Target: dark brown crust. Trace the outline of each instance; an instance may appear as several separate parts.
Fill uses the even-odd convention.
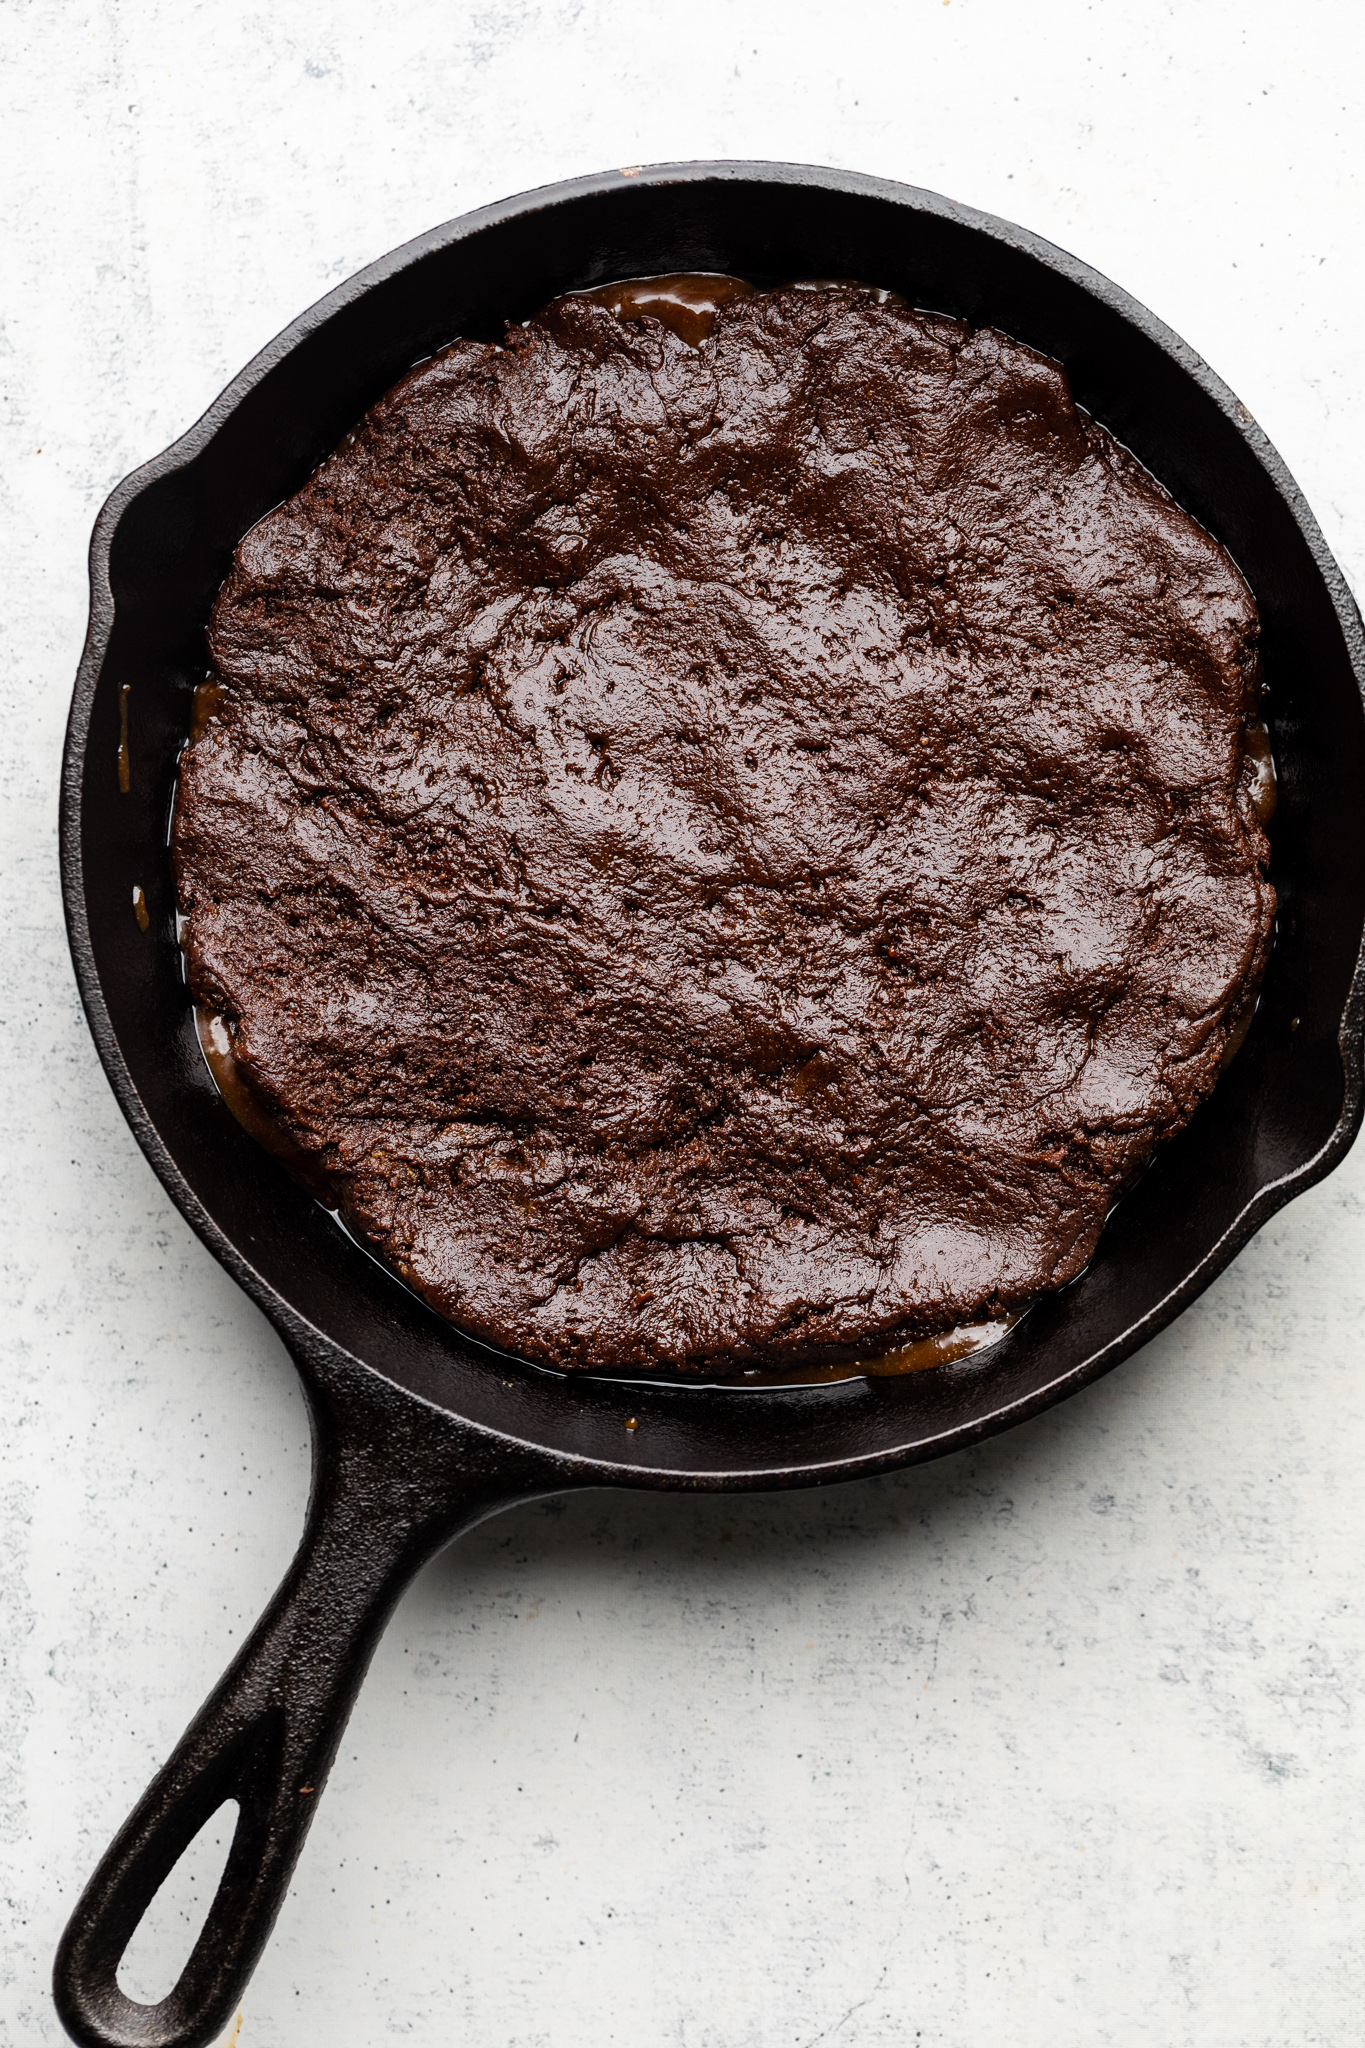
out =
[[[733,299],[701,346],[583,299],[559,300],[499,348],[463,342],[405,377],[303,490],[245,537],[211,620],[216,706],[185,755],[173,840],[193,993],[229,1021],[239,1071],[324,1172],[349,1220],[455,1323],[532,1358],[562,1366],[689,1368],[899,1340],[1021,1305],[1081,1270],[1121,1183],[1213,1087],[1229,1026],[1264,967],[1274,908],[1245,749],[1259,694],[1254,603],[1230,559],[1071,398],[1063,371],[1009,340],[841,286]]]

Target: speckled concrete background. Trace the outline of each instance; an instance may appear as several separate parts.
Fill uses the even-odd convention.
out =
[[[968,1458],[827,1494],[729,1502],[585,1496],[497,1521],[427,1571],[391,1625],[240,2029],[241,2048],[370,2048],[382,2041],[646,2048],[972,2048],[996,2038],[1016,2048],[1355,2048],[1365,1992],[1365,1602],[1359,1588],[1365,1524],[1365,1151],[1278,1220],[1165,1339],[1070,1406]],[[989,0],[702,0],[656,12],[621,0],[285,1],[272,7],[6,0],[4,36],[0,671],[7,915],[0,1084],[6,1415],[0,1620],[0,2038],[21,2048],[58,2041],[46,1980],[57,1933],[91,1864],[268,1595],[298,1530],[306,1481],[303,1413],[279,1344],[172,1214],[111,1103],[76,1005],[58,910],[53,823],[60,736],[84,623],[87,532],[113,482],[188,426],[242,361],[336,279],[441,218],[522,187],[610,165],[707,154],[806,159],[903,177],[1024,221],[1120,279],[1186,335],[1244,396],[1297,473],[1357,591],[1365,587],[1365,32],[1352,2]],[[186,1949],[188,1878],[129,1960],[131,1989],[158,1996]]]

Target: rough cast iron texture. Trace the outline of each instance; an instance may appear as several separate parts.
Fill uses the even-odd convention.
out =
[[[1365,899],[1365,634],[1344,582],[1290,476],[1245,409],[1181,340],[1105,279],[1028,232],[923,192],[848,174],[780,165],[700,164],[611,173],[516,198],[446,225],[378,262],[320,302],[247,367],[190,433],[113,492],[93,535],[91,624],[76,686],[63,771],[62,861],[72,953],[91,1028],[112,1086],[152,1166],[191,1226],[278,1327],[302,1374],[314,1422],[314,1491],[299,1557],[253,1635],[90,1881],[59,1950],[55,1991],[64,2025],[87,2048],[203,2048],[229,2021],[275,1917],[367,1660],[399,1591],[439,1544],[508,1502],[571,1487],[771,1488],[841,1480],[946,1453],[1037,1413],[1121,1362],[1193,1299],[1276,1209],[1339,1162],[1361,1122]],[[165,826],[211,601],[242,533],[302,480],[405,368],[459,334],[491,339],[559,293],[626,276],[728,270],[762,284],[811,275],[855,276],[902,292],[915,304],[1000,328],[1065,363],[1078,401],[1120,437],[1237,559],[1258,601],[1281,805],[1271,835],[1281,917],[1259,1009],[1245,1045],[1206,1106],[1116,1209],[1090,1268],[982,1359],[916,1376],[763,1392],[539,1374],[458,1336],[361,1250],[235,1124],[211,1088],[195,1041],[176,939]],[[242,1808],[224,1876],[180,1983],[159,2005],[136,2005],[117,1989],[116,1966],[149,1901],[203,1821],[229,1796]],[[149,928],[134,919],[133,888],[144,891]]]

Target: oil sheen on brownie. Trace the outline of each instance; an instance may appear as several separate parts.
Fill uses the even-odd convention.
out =
[[[1232,560],[1072,398],[1064,371],[1011,340],[839,284],[724,296],[697,341],[588,296],[560,299],[498,346],[462,341],[405,376],[305,486],[245,536],[212,614],[210,708],[185,754],[172,838],[193,994],[224,1021],[238,1074],[359,1233],[455,1324],[533,1360],[564,1367],[699,1369],[887,1346],[1021,1306],[1080,1271],[1125,1180],[1200,1104],[1264,966],[1274,911],[1248,741],[1259,707],[1256,607]]]

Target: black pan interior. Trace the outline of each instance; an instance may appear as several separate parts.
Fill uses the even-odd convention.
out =
[[[840,174],[775,166],[699,165],[596,178],[521,198],[447,226],[383,260],[315,307],[250,366],[187,437],[116,491],[96,531],[92,628],[71,721],[63,853],[74,954],[95,1035],[121,1101],[155,1169],[195,1227],[297,1346],[312,1332],[390,1379],[482,1427],[583,1460],[596,1476],[639,1484],[793,1484],[936,1454],[1045,1406],[1125,1357],[1207,1284],[1265,1217],[1342,1156],[1361,1117],[1359,960],[1365,912],[1365,722],[1360,618],[1291,480],[1245,411],[1188,349],[1112,285],[1027,233],[924,193]],[[292,491],[404,368],[460,334],[492,338],[563,290],[680,269],[736,272],[760,283],[813,274],[858,277],[902,292],[912,303],[999,327],[1067,365],[1078,400],[1118,435],[1239,561],[1261,608],[1270,725],[1281,790],[1272,836],[1280,925],[1258,1012],[1244,1046],[1207,1105],[1117,1208],[1090,1269],[981,1359],[910,1377],[768,1392],[566,1379],[523,1369],[461,1338],[365,1256],[237,1127],[211,1088],[194,1038],[178,954],[166,833],[176,760],[205,663],[204,621],[238,539],[259,516]],[[119,744],[125,713],[129,790],[120,789]],[[149,930],[134,919],[134,887],[145,892]]]

